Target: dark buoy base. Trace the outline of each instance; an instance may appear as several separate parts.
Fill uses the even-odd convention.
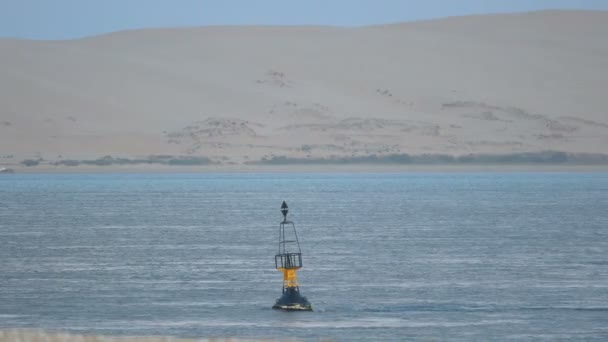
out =
[[[299,290],[296,288],[290,287],[292,288],[285,288],[283,295],[276,302],[271,309],[275,309],[289,311],[312,311],[312,306],[305,297],[300,295]]]

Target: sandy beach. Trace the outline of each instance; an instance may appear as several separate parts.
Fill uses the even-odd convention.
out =
[[[85,335],[72,334],[57,332],[49,332],[34,330],[35,331],[25,330],[0,330],[0,342],[91,342],[264,342],[279,341],[275,339],[252,339],[230,338],[205,338],[187,339],[168,337],[143,337],[135,336],[131,337],[121,336]],[[281,339],[280,341],[290,341],[295,342],[299,339]]]

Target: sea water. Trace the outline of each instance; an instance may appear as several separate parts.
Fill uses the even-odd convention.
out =
[[[608,173],[465,173],[335,174],[17,174],[0,176],[0,329],[29,328],[103,335],[156,335],[186,337],[223,337],[329,339],[340,341],[399,340],[608,339]],[[298,272],[302,292],[313,305],[315,312],[283,312],[270,309],[281,293],[282,275],[274,269],[274,256],[278,248],[279,207],[284,199],[290,205],[289,218],[295,222],[302,248],[304,268]]]

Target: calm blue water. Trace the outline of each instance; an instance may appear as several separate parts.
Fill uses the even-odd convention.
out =
[[[521,339],[608,339],[608,174],[513,173],[449,174],[269,174],[135,175],[4,175],[0,177],[0,328],[37,328],[85,333],[131,335],[165,335],[187,337],[299,337],[305,339],[332,338],[336,341],[426,339],[472,340]],[[303,249],[304,267],[299,273],[302,293],[313,303],[315,313],[285,313],[269,309],[281,292],[281,274],[274,269],[274,255],[277,249],[279,206],[284,199],[290,205],[290,218],[295,221]]]

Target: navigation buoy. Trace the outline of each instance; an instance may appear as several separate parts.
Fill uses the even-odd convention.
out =
[[[283,273],[283,280],[282,295],[271,308],[276,309],[290,311],[312,311],[312,307],[306,298],[300,294],[299,285],[296,272],[302,267],[302,256],[295,225],[292,221],[287,221],[288,207],[284,200],[280,208],[284,218],[279,227],[279,247],[278,254],[275,255],[275,265],[276,269]]]

